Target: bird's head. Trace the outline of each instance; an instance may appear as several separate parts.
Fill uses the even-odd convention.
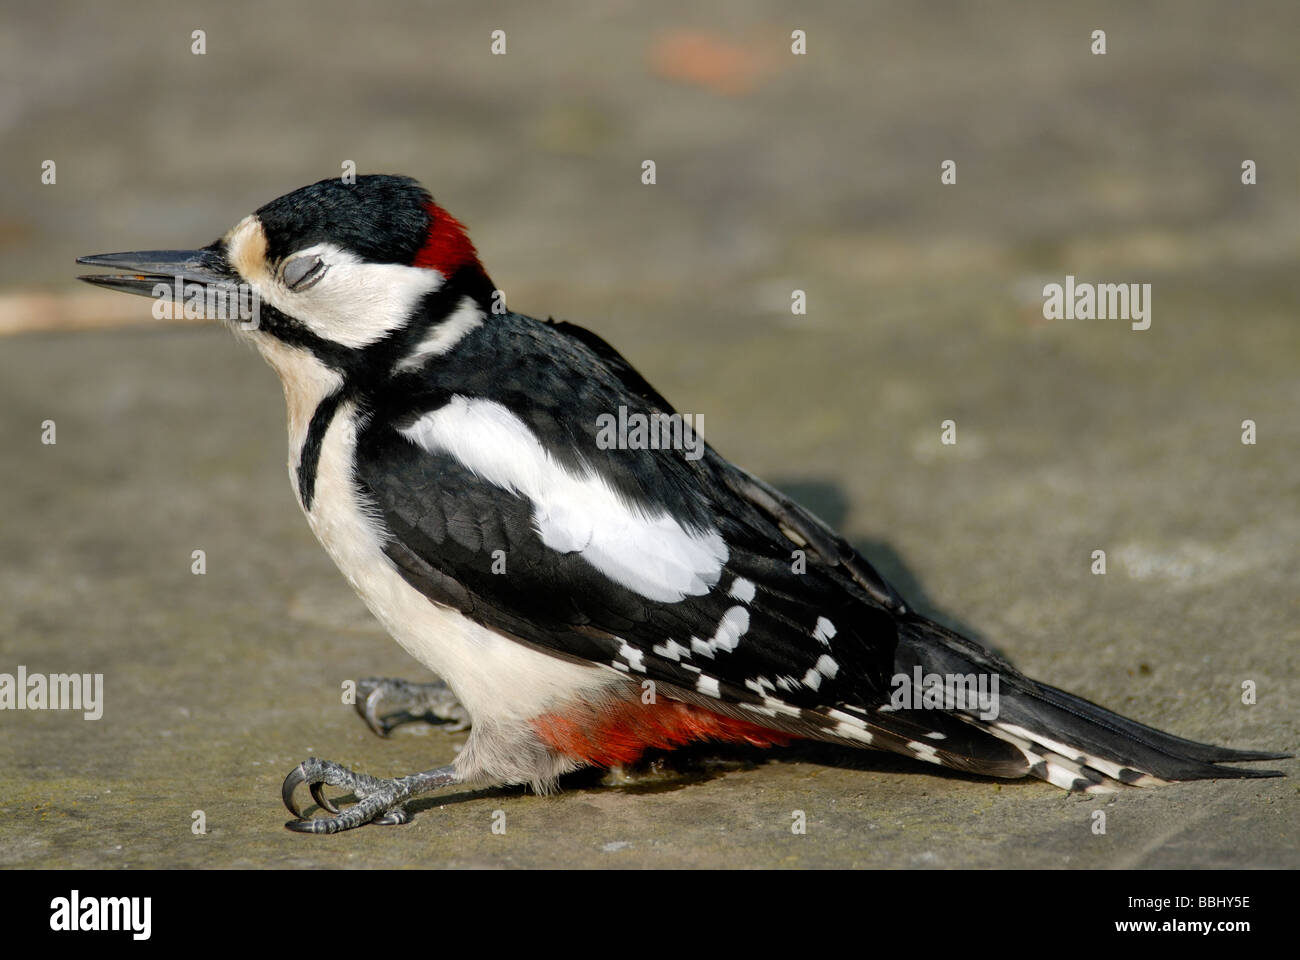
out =
[[[280,197],[242,219],[220,239],[200,249],[106,254],[79,258],[78,263],[130,272],[81,277],[92,284],[179,304],[169,308],[223,319],[250,337],[277,367],[286,347],[310,353],[316,361],[343,374],[391,367],[450,317],[486,314],[493,288],[462,225],[434,202],[429,193],[414,179],[385,175],[356,176],[355,182],[324,180]]]

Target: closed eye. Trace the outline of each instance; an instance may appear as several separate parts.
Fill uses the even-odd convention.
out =
[[[326,271],[327,267],[323,260],[317,255],[304,255],[293,258],[286,262],[281,272],[283,282],[291,291],[301,292],[309,288],[319,281]]]

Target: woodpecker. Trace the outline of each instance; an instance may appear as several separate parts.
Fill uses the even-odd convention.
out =
[[[128,272],[81,277],[105,288],[175,300],[185,291],[236,293],[257,304],[256,323],[223,317],[238,336],[251,340],[282,381],[287,404],[290,483],[313,532],[372,613],[407,652],[442,679],[437,685],[367,680],[359,707],[377,732],[387,732],[376,711],[384,700],[404,700],[471,733],[452,765],[386,780],[312,757],[291,770],[281,791],[295,831],[329,834],[369,823],[406,823],[411,798],[446,786],[527,784],[544,793],[567,771],[632,763],[648,749],[670,749],[698,739],[776,747],[801,738],[893,752],[972,774],[1001,778],[1036,776],[1066,790],[1092,792],[1192,779],[1282,775],[1218,763],[1285,758],[1288,754],[1220,748],[1164,733],[1023,675],[998,654],[916,612],[847,541],[789,498],[703,444],[701,456],[662,446],[599,443],[601,416],[673,417],[677,411],[612,346],[583,327],[505,311],[465,229],[413,178],[377,175],[319,182],[279,197],[202,249],[97,255],[77,262]],[[992,678],[996,710],[963,695],[971,681]],[[293,795],[305,783],[324,816],[305,817]],[[323,791],[325,785],[350,790],[356,802],[341,810]]]

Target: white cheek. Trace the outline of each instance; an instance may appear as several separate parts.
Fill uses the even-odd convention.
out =
[[[297,252],[294,256],[319,255],[327,265],[327,270],[315,284],[299,293],[290,292],[278,279],[265,278],[258,286],[259,293],[266,302],[301,323],[322,339],[351,348],[360,348],[376,342],[407,324],[420,300],[441,287],[444,281],[442,274],[432,269],[362,262],[353,255],[327,243]]]

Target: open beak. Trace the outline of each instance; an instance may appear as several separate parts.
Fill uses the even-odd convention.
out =
[[[146,251],[104,254],[76,258],[78,264],[126,270],[127,274],[82,275],[79,279],[98,286],[144,296],[158,297],[157,287],[161,284],[168,285],[173,291],[184,290],[185,285],[196,284],[233,294],[238,293],[239,279],[226,261],[224,255],[214,247],[195,250]]]

